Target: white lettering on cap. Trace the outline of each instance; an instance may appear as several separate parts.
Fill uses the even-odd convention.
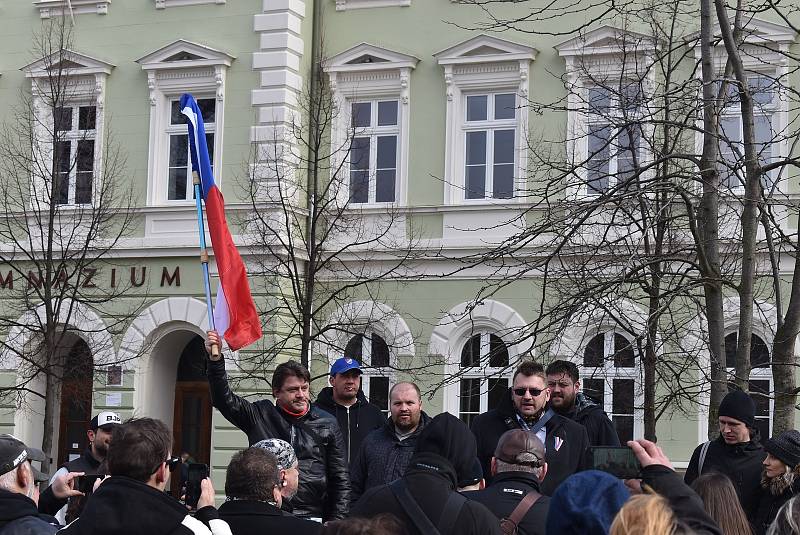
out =
[[[12,463],[12,464],[15,468],[17,466],[24,461],[28,457],[28,453],[27,450],[23,450],[19,455]]]

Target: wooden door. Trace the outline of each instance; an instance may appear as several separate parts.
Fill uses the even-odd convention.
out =
[[[174,438],[173,455],[177,456],[184,452],[188,452],[194,462],[210,465],[210,457],[212,408],[208,381],[178,381],[176,385],[174,408],[173,433]],[[171,487],[174,496],[178,496],[181,484],[181,472],[177,469],[171,476]]]
[[[92,408],[93,366],[91,354],[87,345],[83,340],[79,340],[70,350],[65,359],[61,387],[59,425],[59,438],[57,458],[59,466],[81,455],[88,445],[87,432],[92,416]]]

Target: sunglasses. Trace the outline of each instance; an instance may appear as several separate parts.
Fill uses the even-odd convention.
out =
[[[182,461],[180,457],[172,457],[170,458],[165,460],[165,462],[170,472],[173,472],[176,468],[176,467],[182,463]]]
[[[537,397],[545,390],[536,388],[527,388],[521,387],[523,388],[514,388],[513,391],[514,394],[520,397],[524,396],[526,392],[530,393],[532,397]]]

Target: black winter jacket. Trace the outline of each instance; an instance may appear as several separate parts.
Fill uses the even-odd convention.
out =
[[[510,471],[496,474],[491,485],[482,490],[462,493],[467,498],[484,504],[498,519],[508,518],[525,495],[532,491],[540,493],[540,483],[534,474],[525,472]],[[542,495],[527,512],[517,527],[517,535],[545,535],[545,530],[550,498]]]
[[[350,464],[351,482],[351,502],[355,504],[365,491],[371,488],[392,482],[402,477],[408,467],[416,445],[418,435],[430,420],[428,415],[422,411],[419,425],[413,433],[402,441],[397,438],[394,425],[391,419],[387,419],[383,426],[368,434],[357,454]]]
[[[51,535],[57,532],[60,527],[56,519],[51,516],[40,513],[35,503],[25,495],[0,489],[0,534],[5,535]]]
[[[443,511],[443,507],[451,493],[455,492],[457,481],[456,473],[452,465],[444,458],[432,453],[420,453],[415,456],[412,463],[403,479],[412,497],[434,526],[437,525]],[[371,518],[381,513],[391,513],[400,519],[405,525],[408,535],[430,535],[419,531],[401,506],[388,485],[382,485],[368,490],[354,506],[350,516]],[[486,507],[477,502],[466,500],[451,530],[442,533],[441,535],[501,535],[498,520]]]
[[[219,509],[219,517],[229,525],[233,535],[263,535],[270,534],[315,535],[321,533],[322,525],[313,521],[301,519],[282,511],[276,507],[265,502],[241,500],[223,502]]]
[[[88,500],[81,516],[60,531],[60,535],[230,535],[230,531],[226,523],[218,518],[217,510],[212,507],[205,507],[199,510],[194,518],[188,515],[186,507],[171,496],[142,482],[121,476],[112,476],[103,482]]]
[[[350,465],[358,452],[361,444],[365,437],[372,431],[380,427],[385,422],[386,418],[377,406],[369,403],[363,392],[359,390],[356,403],[349,407],[345,407],[335,402],[333,398],[333,387],[325,387],[319,394],[315,403],[316,406],[334,416],[338,421],[345,447],[345,458]]]
[[[291,444],[298,458],[300,474],[299,489],[291,504],[294,514],[299,517],[320,517],[325,521],[342,518],[348,513],[350,486],[348,469],[344,455],[344,447],[338,424],[332,416],[312,405],[306,415],[299,418],[291,416],[280,410],[269,400],[250,402],[234,394],[229,387],[223,360],[209,361],[208,374],[213,405],[229,421],[246,434],[250,445],[267,438],[279,438]]]
[[[766,453],[761,445],[757,441],[751,440],[750,442],[733,445],[727,445],[721,435],[709,445],[703,467],[702,473],[715,472],[722,473],[731,479],[742,506],[748,518],[752,518],[758,506],[763,461],[766,457]],[[698,472],[699,459],[702,447],[702,443],[694,451],[683,480],[689,485],[702,474]]]
[[[769,527],[775,519],[781,507],[794,496],[800,493],[800,479],[795,479],[792,484],[777,496],[772,494],[769,489],[760,488],[755,516],[752,522],[755,535],[764,535]]]
[[[584,426],[587,431],[590,446],[620,446],[620,441],[613,424],[604,411],[601,406],[590,399],[581,392],[576,395],[576,401],[572,410],[562,415]]]
[[[700,497],[680,479],[680,475],[668,467],[661,465],[651,465],[642,469],[642,482],[650,487],[663,497],[667,499],[677,519],[685,526],[689,528],[697,535],[723,535],[721,530],[707,513]]]
[[[545,459],[548,464],[547,474],[542,484],[542,493],[549,497],[561,482],[572,474],[585,469],[587,464],[589,443],[586,429],[583,426],[555,413],[546,425]],[[486,476],[490,473],[490,461],[500,437],[507,430],[520,428],[509,390],[503,398],[497,408],[477,416],[472,423],[471,429],[477,440],[477,451],[487,483],[492,479]]]

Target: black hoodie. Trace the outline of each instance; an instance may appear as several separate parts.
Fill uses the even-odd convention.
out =
[[[50,535],[56,533],[60,527],[56,519],[48,515],[40,514],[35,503],[25,495],[4,490],[0,490],[0,532],[4,535]]]
[[[321,390],[314,405],[334,416],[338,423],[345,445],[345,459],[349,463],[354,459],[364,438],[372,431],[384,424],[386,418],[377,406],[370,403],[360,389],[355,404],[349,407],[342,406],[333,400],[333,387],[326,387]]]
[[[449,496],[456,491],[457,481],[470,473],[476,456],[476,443],[467,426],[457,418],[448,413],[442,413],[430,421],[419,435],[415,452],[408,470],[402,479],[413,499],[433,525],[437,525]],[[398,501],[389,485],[382,485],[368,490],[352,509],[351,516],[370,517],[383,513],[390,513],[398,517],[405,525],[408,535],[431,535],[419,531]],[[444,531],[440,535],[500,535],[499,521],[484,505],[473,501],[465,501],[451,529]]]
[[[71,535],[231,535],[230,529],[224,521],[219,520],[217,512],[213,507],[205,507],[198,511],[195,518],[188,515],[186,507],[169,495],[149,486],[145,483],[121,476],[113,476],[103,482],[97,490],[91,495],[81,516],[62,530],[60,534]]]

